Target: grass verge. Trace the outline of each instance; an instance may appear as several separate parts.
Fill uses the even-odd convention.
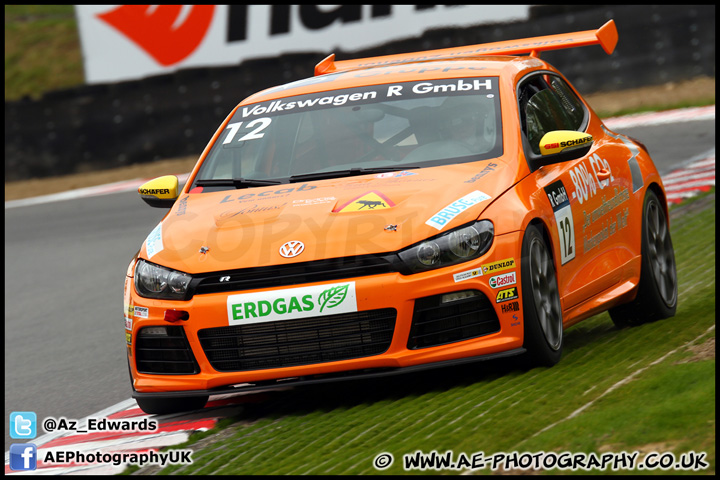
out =
[[[17,100],[24,96],[38,98],[48,91],[78,86],[84,83],[83,63],[79,37],[73,5],[5,5],[5,100]]]
[[[247,405],[229,422],[177,448],[193,448],[193,465],[175,465],[159,471],[165,474],[403,474],[403,454],[453,451],[454,459],[483,452],[485,457],[500,452],[638,453],[639,462],[650,452],[670,453],[677,458],[694,451],[709,465],[697,472],[674,469],[648,472],[664,474],[715,474],[715,203],[713,190],[673,209],[672,232],[679,277],[679,305],[675,317],[633,328],[617,329],[605,312],[568,329],[563,359],[556,367],[525,370],[508,359],[402,376],[390,379],[293,390],[272,395],[269,401]],[[647,470],[584,470],[526,471],[509,465],[505,472],[478,469],[472,473],[645,474]],[[380,453],[391,453],[395,460],[387,470],[375,470],[373,460]],[[414,471],[421,474],[444,473],[436,470]],[[468,467],[444,472],[457,473],[469,471]]]

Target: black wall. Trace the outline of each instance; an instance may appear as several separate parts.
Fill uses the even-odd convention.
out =
[[[67,174],[85,170],[96,170],[175,157],[199,155],[221,122],[242,99],[261,89],[313,75],[314,65],[331,52],[318,52],[247,61],[238,66],[191,70],[124,83],[86,86],[52,92],[37,100],[26,99],[5,103],[5,181]],[[610,57],[598,46],[543,52],[542,57],[563,72],[578,90],[585,94],[659,84],[702,76],[715,77],[715,5],[661,6],[552,6],[532,7],[530,21],[517,23],[488,25],[469,28],[432,30],[419,37],[357,52],[335,51],[338,60],[467,45],[594,29],[611,19],[615,20],[619,33],[619,44]]]

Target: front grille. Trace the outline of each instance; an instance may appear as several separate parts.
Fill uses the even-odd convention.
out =
[[[394,264],[397,255],[369,255],[330,259],[292,264],[259,267],[197,275],[193,279],[189,287],[188,298],[195,294],[205,294],[223,292],[228,292],[330,281],[365,276],[389,273],[399,271]]]
[[[160,374],[194,374],[199,372],[199,368],[196,362],[182,327],[178,326],[168,326],[166,327],[145,327],[139,330],[135,343],[136,368],[139,373]],[[159,334],[159,329],[165,329],[166,334]]]
[[[473,297],[442,304],[442,295],[427,297],[416,300],[411,329],[408,341],[408,349],[418,349],[456,342],[489,334],[500,330],[499,320],[492,304],[485,295],[478,291],[472,291],[477,294]]]
[[[327,316],[205,329],[197,333],[204,351],[212,367],[219,371],[243,371],[313,364],[365,357],[384,353],[389,347],[392,339],[397,313],[394,308]]]

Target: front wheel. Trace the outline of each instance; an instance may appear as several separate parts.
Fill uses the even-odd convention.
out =
[[[632,302],[615,307],[609,310],[612,321],[619,327],[631,326],[674,316],[677,306],[678,288],[675,258],[665,211],[658,197],[653,191],[648,189],[645,197],[642,221],[641,272],[637,295]]]
[[[135,399],[141,409],[148,414],[156,414],[161,415],[166,414],[186,412],[203,408],[207,402],[209,396],[194,396],[190,397],[139,397]]]
[[[556,274],[552,256],[540,229],[534,225],[530,225],[525,232],[522,244],[521,272],[522,298],[524,314],[524,347],[527,351],[527,358],[534,365],[552,366],[558,362],[562,354],[563,338],[563,322]]]

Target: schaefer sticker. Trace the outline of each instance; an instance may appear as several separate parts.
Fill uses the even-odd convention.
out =
[[[481,269],[474,269],[452,275],[453,276],[455,283],[470,279],[478,276],[482,276],[483,274]]]
[[[509,269],[511,268],[515,268],[515,263],[514,258],[509,258],[502,260],[488,264],[482,265],[483,274],[487,274]]]
[[[438,212],[425,222],[428,225],[438,230],[442,230],[446,225],[458,215],[469,208],[483,201],[490,199],[490,196],[480,191],[476,190],[450,204]]]
[[[558,228],[560,244],[561,262],[562,265],[575,258],[575,241],[573,217],[567,192],[561,180],[559,180],[543,188],[544,189],[553,209]]]
[[[504,289],[499,291],[496,297],[496,303],[499,303],[507,301],[516,299],[518,298],[517,287],[510,287],[512,288]]]
[[[357,305],[355,287],[355,282],[342,283],[255,293],[232,295],[227,297],[227,309],[229,326],[293,319],[357,312]]]

